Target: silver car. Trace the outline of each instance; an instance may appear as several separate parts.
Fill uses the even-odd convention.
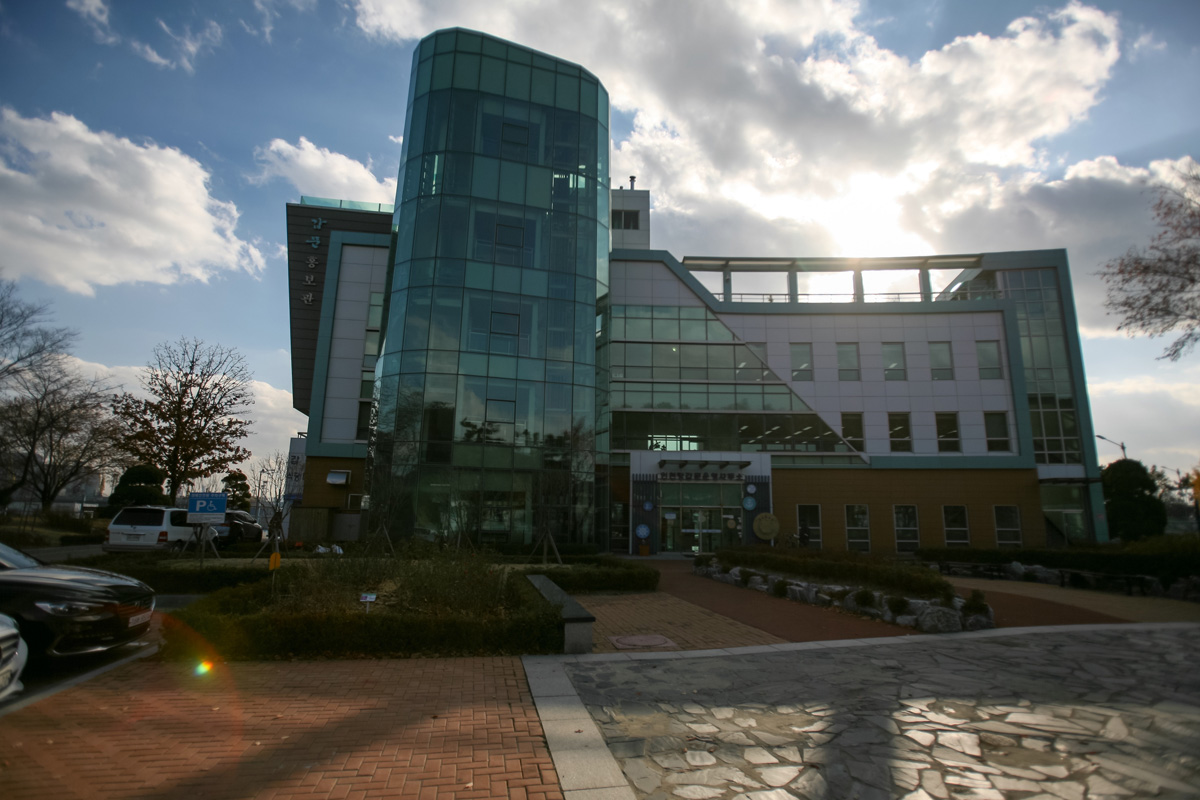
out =
[[[12,618],[0,613],[0,701],[21,691],[23,687],[20,681],[20,677],[28,659],[28,648],[19,631],[18,623]]]

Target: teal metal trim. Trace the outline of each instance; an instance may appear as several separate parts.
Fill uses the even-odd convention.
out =
[[[343,245],[358,245],[388,247],[391,239],[390,235],[337,231],[330,234],[329,254],[326,266],[321,312],[314,365],[313,386],[322,388],[320,392],[314,391],[310,407],[308,434],[305,447],[306,454],[315,456],[367,458],[367,445],[350,443],[322,443],[324,404],[340,269],[340,261]]]

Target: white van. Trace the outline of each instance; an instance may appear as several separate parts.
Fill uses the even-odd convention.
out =
[[[157,506],[133,506],[122,509],[110,522],[102,549],[106,552],[144,551],[150,549],[180,548],[193,536],[193,527],[187,523],[188,510]]]

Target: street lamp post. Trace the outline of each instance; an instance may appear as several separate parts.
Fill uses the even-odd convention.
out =
[[[1095,438],[1117,445],[1121,449],[1122,455],[1122,459],[1127,459],[1126,448],[1125,443],[1115,441],[1101,435],[1097,434]]]

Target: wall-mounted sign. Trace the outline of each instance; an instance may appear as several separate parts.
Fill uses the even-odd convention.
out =
[[[653,510],[654,506],[652,501],[647,500],[643,504],[643,510],[648,512]]]
[[[639,524],[634,531],[638,539],[647,539],[650,535],[650,529],[648,525],[644,524]]]
[[[667,512],[663,514],[665,520],[674,520],[678,517],[675,512]]]
[[[746,484],[745,489],[746,493],[751,494],[751,495],[755,494],[757,490],[757,486],[753,484]]]
[[[742,499],[742,507],[747,511],[753,511],[757,506],[757,500],[752,496],[748,496]]]

